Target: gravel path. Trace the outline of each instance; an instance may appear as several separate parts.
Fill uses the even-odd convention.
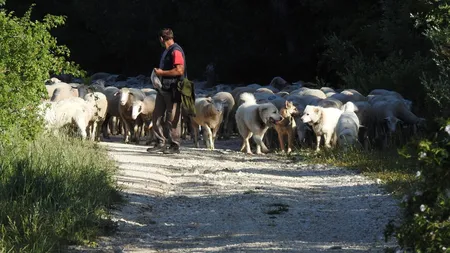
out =
[[[119,230],[114,236],[101,238],[97,249],[78,249],[78,252],[267,252],[383,252],[386,245],[383,239],[383,230],[388,221],[398,214],[397,202],[376,183],[349,170],[319,165],[307,165],[295,163],[282,157],[271,154],[263,156],[250,156],[236,152],[241,141],[235,139],[228,141],[216,141],[217,150],[196,149],[189,143],[185,143],[179,155],[147,154],[146,146],[123,144],[118,141],[104,143],[120,168],[119,182],[124,186],[124,194],[128,202],[119,210],[115,211],[114,218],[119,223]]]

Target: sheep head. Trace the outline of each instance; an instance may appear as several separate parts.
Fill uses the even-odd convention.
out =
[[[387,127],[389,131],[389,132],[394,133],[396,131],[396,127],[399,122],[401,122],[401,120],[400,120],[396,117],[393,116],[389,116],[384,119],[386,123]]]
[[[120,103],[122,106],[126,105],[127,102],[129,98],[130,92],[131,91],[127,88],[124,88],[120,89]]]

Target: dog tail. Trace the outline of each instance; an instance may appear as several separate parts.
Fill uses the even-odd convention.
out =
[[[256,99],[252,93],[245,92],[240,95],[240,99],[245,103],[254,104],[256,104]]]

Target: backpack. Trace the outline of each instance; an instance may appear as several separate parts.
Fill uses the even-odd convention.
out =
[[[182,108],[186,111],[188,115],[194,117],[196,116],[195,101],[194,83],[186,78],[185,77],[182,81],[178,82],[177,86],[177,90],[181,93],[181,104]]]

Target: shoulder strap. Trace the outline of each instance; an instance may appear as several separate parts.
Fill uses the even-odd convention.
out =
[[[184,67],[185,69],[184,74],[184,78],[188,78],[187,75],[187,66],[185,54],[183,49],[176,43],[169,49],[168,53],[172,54],[175,49],[180,51],[182,54],[184,61]]]

